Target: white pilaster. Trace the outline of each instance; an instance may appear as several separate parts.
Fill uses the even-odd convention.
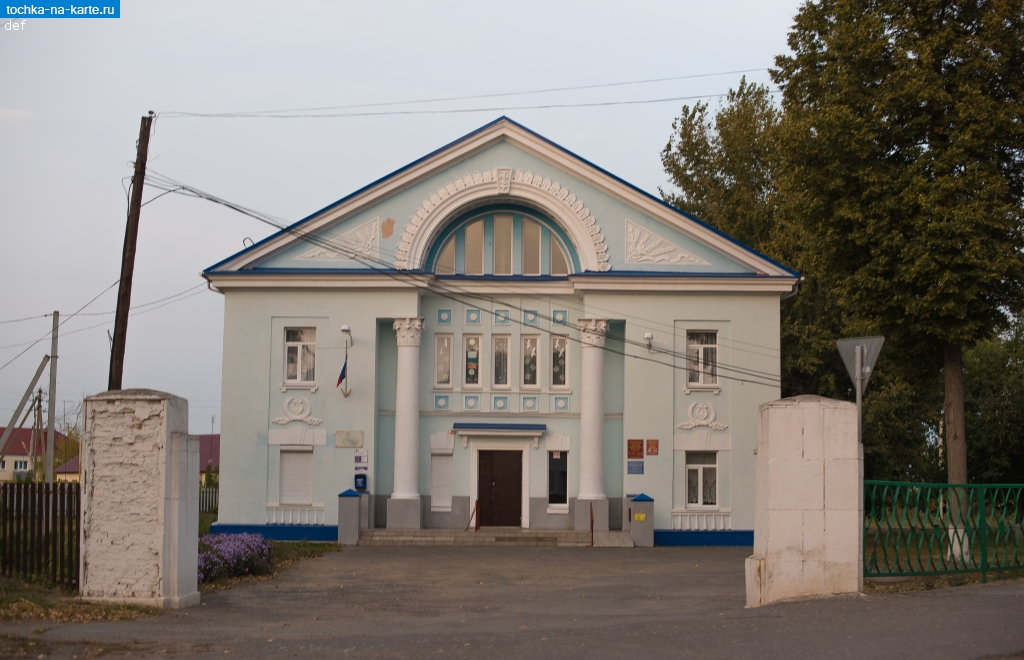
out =
[[[590,503],[594,508],[594,530],[608,530],[608,507],[604,489],[603,468],[604,420],[603,370],[605,337],[608,329],[608,321],[600,319],[581,319],[578,325],[581,335],[582,356],[580,438],[580,490],[576,504],[576,528],[589,528],[589,515]]]
[[[393,327],[396,332],[398,348],[394,461],[394,488],[388,507],[388,527],[420,528],[420,509],[418,479],[419,429],[419,350],[424,319],[420,318],[395,319]]]

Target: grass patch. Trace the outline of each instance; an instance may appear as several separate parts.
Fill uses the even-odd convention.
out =
[[[159,610],[155,608],[126,605],[91,603],[80,600],[73,593],[42,584],[27,582],[16,579],[1,579],[0,584],[0,621],[37,620],[48,621],[56,623],[129,620],[155,615]]]
[[[209,534],[212,524],[218,520],[218,513],[199,513],[199,526],[198,533],[199,537]]]
[[[982,573],[962,573],[956,574],[883,578],[875,578],[865,577],[864,584],[864,593],[890,593],[913,592],[956,587],[982,583]],[[1008,580],[1024,578],[1024,569],[1015,569],[1000,571],[989,571],[987,577],[988,581]]]

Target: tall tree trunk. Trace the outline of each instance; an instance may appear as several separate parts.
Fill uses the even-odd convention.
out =
[[[948,484],[965,484],[968,480],[966,449],[964,401],[964,381],[961,344],[944,342],[943,348],[944,360],[945,397],[944,405],[945,437]]]

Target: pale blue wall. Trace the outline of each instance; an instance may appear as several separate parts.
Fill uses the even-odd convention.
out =
[[[613,270],[624,270],[662,272],[669,271],[738,273],[750,270],[699,242],[690,238],[547,162],[505,141],[501,141],[364,210],[350,216],[331,228],[325,229],[321,235],[329,240],[376,217],[385,222],[389,217],[396,222],[391,237],[380,239],[380,258],[391,264],[410,217],[430,195],[454,179],[478,171],[503,167],[544,174],[583,201],[602,229]],[[669,240],[708,263],[710,265],[625,263],[625,218]],[[263,260],[260,267],[297,268],[365,268],[362,264],[349,260],[326,261],[294,260],[297,256],[311,249],[312,245],[300,242],[294,246]]]

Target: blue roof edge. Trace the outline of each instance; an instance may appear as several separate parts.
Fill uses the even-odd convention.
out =
[[[754,273],[693,272],[677,271],[640,271],[634,270],[584,271],[566,276],[488,275],[443,275],[439,276],[432,272],[420,270],[400,270],[382,267],[378,269],[370,268],[253,268],[237,271],[221,273],[223,275],[258,275],[325,274],[348,275],[371,274],[405,276],[434,275],[437,279],[447,281],[496,281],[519,282],[541,282],[564,281],[579,277],[607,278],[619,276],[634,277],[679,278],[746,278],[769,279],[790,279],[795,276],[775,275],[765,275]]]
[[[388,174],[387,174],[290,225],[287,230],[283,229],[207,268],[201,273],[204,275],[274,239],[282,234],[303,224],[329,210],[444,151],[503,121],[509,123],[595,169],[607,176],[674,212],[679,214],[711,231],[748,252],[788,272],[793,276],[801,278],[799,273],[750,247],[694,216],[643,190],[583,157],[542,135],[506,116],[503,115]]]

